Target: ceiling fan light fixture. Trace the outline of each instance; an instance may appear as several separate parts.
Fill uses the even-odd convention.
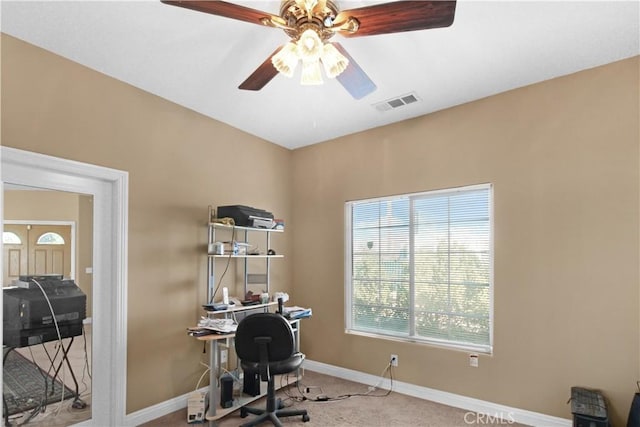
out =
[[[356,33],[359,29],[360,23],[356,18],[352,17],[348,17],[345,21],[337,22],[332,22],[332,26],[331,26],[330,30],[336,32],[343,31],[352,34]]]
[[[326,74],[328,78],[334,78],[342,73],[347,67],[349,63],[348,59],[343,55],[331,44],[328,43],[324,45],[322,54],[321,59]]]
[[[317,32],[311,29],[306,29],[301,35],[297,43],[299,57],[304,61],[317,61],[320,57],[323,51],[323,44]]]
[[[264,17],[260,19],[260,21],[263,25],[271,27],[278,28],[285,30],[295,30],[295,29],[289,26],[288,26],[286,21],[280,17],[272,16],[268,17]]]
[[[306,13],[308,20],[311,21],[315,14],[324,11],[326,7],[327,0],[294,0],[295,5],[302,11]]]
[[[319,61],[315,60],[316,61],[303,61],[302,64],[301,85],[318,85],[323,84],[321,73],[321,69]]]
[[[244,90],[260,90],[278,74],[292,77],[299,61],[303,61],[302,84],[322,84],[320,61],[328,78],[337,77],[340,84],[357,100],[376,90],[376,86],[340,44],[327,42],[337,33],[350,38],[448,27],[453,24],[457,0],[391,0],[353,9],[341,10],[337,4],[338,0],[281,0],[279,16],[268,12],[237,4],[230,1],[200,0],[161,0],[162,3],[260,25],[282,29],[290,38],[290,43],[276,49],[238,88]]]
[[[298,6],[300,8],[305,11],[310,12],[318,5],[318,0],[295,0],[295,2]]]
[[[295,43],[289,42],[276,54],[272,58],[272,63],[277,70],[282,74],[288,77],[292,77],[298,62],[298,56],[297,47]]]
[[[348,59],[344,56],[330,43],[324,44],[317,32],[312,29],[307,29],[302,34],[296,43],[290,42],[284,45],[282,49],[272,57],[272,64],[280,73],[288,77],[292,77],[295,69],[299,60],[302,60],[302,66],[301,85],[318,85],[323,83],[320,62],[322,62],[327,77],[332,78],[336,77],[346,69],[349,63]]]

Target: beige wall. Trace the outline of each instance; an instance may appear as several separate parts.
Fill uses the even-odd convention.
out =
[[[77,194],[63,192],[32,190],[7,190],[4,194],[4,220],[11,220],[55,221],[63,221],[78,222],[79,208],[79,199]]]
[[[82,194],[78,196],[78,228],[76,238],[78,242],[78,250],[76,254],[76,271],[77,269],[76,280],[77,284],[84,290],[87,295],[87,316],[92,316],[93,299],[92,295],[93,277],[93,197],[89,195]],[[87,268],[91,268],[91,272],[87,273]]]
[[[399,354],[398,380],[561,417],[570,417],[566,401],[572,384],[602,388],[612,401],[615,420],[625,418],[639,372],[640,296],[638,290],[639,181],[638,170],[638,58],[528,87],[423,117],[290,152],[4,35],[2,39],[2,140],[5,145],[124,170],[130,173],[129,248],[128,413],[158,403],[192,390],[200,374],[201,345],[186,336],[183,329],[197,320],[205,293],[205,249],[207,205],[239,203],[265,208],[286,219],[287,230],[273,246],[288,257],[274,268],[276,278],[297,304],[313,306],[314,316],[306,322],[302,346],[310,359],[378,375],[391,352]],[[495,188],[495,354],[481,357],[479,369],[468,368],[466,353],[415,344],[402,344],[344,334],[343,315],[343,207],[346,200],[470,184],[491,181]],[[254,173],[234,174],[238,165]],[[263,185],[257,190],[253,184],[258,175]]]
[[[129,210],[127,404],[128,413],[162,402],[193,390],[202,372],[202,345],[186,335],[186,327],[194,325],[202,313],[200,305],[206,301],[206,228],[208,205],[243,204],[264,208],[283,218],[291,218],[290,151],[266,142],[15,39],[2,35],[2,143],[7,146],[129,171]],[[272,262],[274,278],[280,290],[291,292],[291,262],[286,258]],[[291,234],[286,232],[273,237],[273,247],[279,253],[290,255]]]
[[[537,412],[570,419],[570,407],[566,404],[572,385],[601,388],[612,401],[612,414],[617,424],[626,419],[639,371],[639,244],[639,160],[638,57],[517,90],[444,111],[295,151],[293,159],[294,239],[294,292],[297,303],[313,306],[314,317],[304,325],[303,346],[311,359],[378,375],[393,352],[399,355],[398,380]],[[467,353],[418,344],[401,343],[344,334],[344,252],[343,247],[344,201],[490,182],[495,186],[494,355],[480,357],[479,368],[468,368]]]

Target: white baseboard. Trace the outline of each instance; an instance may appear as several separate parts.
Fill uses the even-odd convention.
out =
[[[169,414],[187,407],[187,402],[189,395],[194,392],[192,391],[182,395],[160,403],[126,415],[125,418],[125,427],[135,427],[158,418]],[[204,387],[198,390],[201,391],[207,391],[209,387]],[[200,424],[193,424],[196,426]]]
[[[572,421],[570,420],[488,402],[460,395],[428,388],[394,380],[393,385],[393,390],[399,393],[455,407],[496,418],[501,418],[507,423],[517,422],[525,425],[555,427],[572,427]],[[391,384],[388,378],[382,380],[377,376],[306,359],[303,368],[316,372],[384,389],[389,389]]]
[[[393,385],[393,391],[403,394],[455,407],[496,418],[502,418],[507,423],[515,422],[532,426],[561,427],[572,427],[572,421],[570,420],[497,404],[447,392],[441,391],[394,380]],[[304,369],[384,389],[390,389],[390,380],[386,378],[382,380],[377,376],[306,359],[304,363]],[[134,427],[171,413],[186,407],[190,392],[185,394],[138,411],[125,416],[125,427]]]

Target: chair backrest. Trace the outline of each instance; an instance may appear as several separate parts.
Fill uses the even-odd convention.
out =
[[[246,317],[238,324],[235,336],[235,347],[237,356],[243,361],[257,363],[261,361],[259,341],[263,342],[268,341],[267,348],[269,362],[275,362],[287,360],[295,353],[295,338],[293,330],[287,319],[279,314],[273,313],[256,313]]]

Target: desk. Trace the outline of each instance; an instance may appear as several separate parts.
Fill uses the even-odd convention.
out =
[[[233,340],[235,333],[229,333],[227,334],[212,334],[196,337],[197,340],[208,342],[210,347],[209,364],[210,368],[209,379],[209,407],[206,418],[209,422],[209,426],[213,427],[217,425],[217,420],[240,408],[266,395],[266,391],[256,396],[250,396],[244,395],[235,401],[233,406],[226,408],[219,407],[219,380],[220,376],[219,343],[224,340],[228,342]],[[216,314],[226,314],[261,309],[267,311],[270,306],[277,306],[277,303],[270,303],[257,305],[240,307],[229,310],[224,310],[213,312]],[[300,319],[296,319],[290,321],[294,330],[295,337],[296,351],[300,348]],[[285,386],[298,382],[299,376],[298,375],[283,383],[279,378],[276,383]]]

